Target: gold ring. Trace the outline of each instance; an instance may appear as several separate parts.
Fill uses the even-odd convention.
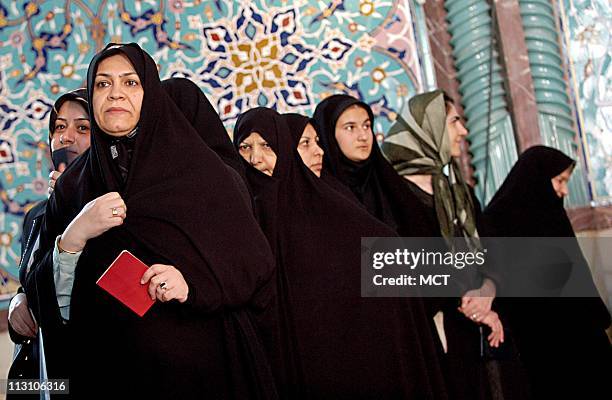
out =
[[[110,210],[112,211],[112,216],[118,216],[118,211],[116,207],[114,207]]]

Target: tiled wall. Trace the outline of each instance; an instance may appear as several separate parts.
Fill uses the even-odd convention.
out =
[[[241,111],[260,105],[272,106],[281,111],[311,112],[322,97],[335,92],[345,92],[362,98],[372,106],[377,117],[375,128],[378,133],[386,132],[407,97],[423,90],[425,79],[416,31],[422,30],[413,18],[415,6],[410,0],[386,1],[360,0],[233,1],[201,0],[160,2],[156,1],[80,1],[63,0],[59,1],[3,1],[0,6],[0,197],[3,207],[0,211],[0,272],[2,279],[0,309],[15,289],[19,255],[22,218],[27,209],[46,195],[49,166],[46,130],[50,108],[55,98],[65,91],[83,86],[89,61],[107,42],[137,42],[153,55],[159,65],[161,77],[187,76],[208,93],[229,130]]]
[[[559,0],[557,4],[559,13],[564,45],[570,72],[570,80],[576,105],[577,117],[583,140],[594,200],[598,203],[609,203],[612,199],[612,65],[611,61],[612,39],[612,3],[606,0]]]

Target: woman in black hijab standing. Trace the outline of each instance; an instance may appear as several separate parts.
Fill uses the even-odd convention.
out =
[[[298,153],[296,143],[291,137],[284,118],[271,109],[256,108],[241,115],[236,124],[234,142],[241,154],[252,165],[247,168],[247,177],[255,198],[256,211],[277,259],[276,285],[278,304],[274,315],[264,316],[262,325],[273,331],[270,349],[280,390],[284,398],[337,399],[430,399],[447,398],[430,332],[425,321],[425,312],[421,299],[361,298],[360,266],[361,258],[361,237],[395,237],[394,231],[371,216],[366,210],[341,196],[309,170]],[[264,159],[254,152],[265,152]]]
[[[609,379],[612,374],[610,343],[605,331],[610,324],[610,315],[600,297],[584,298],[511,298],[501,299],[502,312],[509,317],[521,356],[528,374],[534,398],[598,398],[609,389]],[[484,221],[489,235],[501,237],[559,237],[576,238],[563,205],[563,199],[568,193],[567,184],[576,162],[558,150],[543,146],[534,146],[522,154],[484,212]],[[587,262],[583,259],[572,268],[583,268],[582,272],[591,279]],[[578,243],[574,240],[575,251],[582,258]],[[535,272],[539,265],[532,265]],[[512,275],[514,271],[503,271]],[[537,249],[538,254],[545,249]]]
[[[273,263],[268,245],[249,208],[240,199],[240,193],[227,168],[201,138],[162,88],[154,60],[136,44],[118,45],[110,44],[92,60],[88,73],[89,102],[92,119],[91,152],[76,161],[59,179],[48,207],[41,243],[44,249],[53,249],[54,241],[60,251],[80,253],[74,274],[69,325],[72,336],[72,359],[71,392],[77,397],[86,397],[87,393],[156,398],[267,398],[276,396],[266,360],[261,355],[258,337],[250,320],[250,310],[263,307],[271,300],[266,284],[273,273]],[[152,267],[141,278],[156,302],[142,319],[96,285],[97,280],[124,248]],[[50,250],[40,255],[38,280],[48,282]]]
[[[323,169],[335,177],[352,191],[356,198],[375,217],[394,229],[401,237],[429,237],[434,236],[425,217],[426,211],[418,199],[406,186],[401,178],[381,153],[372,129],[374,118],[371,108],[363,102],[348,95],[338,94],[327,98],[317,105],[313,118],[317,131],[321,137],[321,146],[325,152]]]

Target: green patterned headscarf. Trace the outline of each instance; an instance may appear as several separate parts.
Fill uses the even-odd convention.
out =
[[[446,107],[443,91],[437,90],[412,97],[402,110],[395,123],[391,128],[382,146],[382,151],[400,175],[432,175],[432,183],[435,208],[442,236],[452,245],[452,238],[463,236],[471,249],[480,248],[478,233],[476,228],[474,207],[469,189],[462,176],[458,166],[451,156],[451,149],[446,126]]]

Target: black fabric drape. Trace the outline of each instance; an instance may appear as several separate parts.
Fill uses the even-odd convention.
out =
[[[327,170],[349,188],[371,214],[397,231],[400,236],[411,237],[427,237],[432,236],[426,220],[423,216],[426,212],[421,204],[415,196],[405,185],[402,179],[384,157],[381,152],[373,133],[373,140],[372,151],[368,159],[361,163],[353,162],[343,155],[335,138],[335,129],[336,123],[341,114],[351,106],[358,105],[364,108],[368,113],[373,125],[374,117],[371,108],[366,104],[348,95],[332,95],[317,105],[313,118],[316,123],[316,127],[321,139],[321,146],[325,152],[324,159],[324,170]]]
[[[362,254],[360,239],[367,236],[382,237],[396,236],[394,231],[373,217],[364,209],[341,195],[312,174],[301,160],[291,136],[298,133],[288,133],[285,120],[273,110],[258,107],[240,116],[236,125],[234,140],[235,146],[255,130],[269,143],[277,156],[273,177],[266,175],[252,167],[247,168],[247,176],[255,197],[256,211],[276,257],[277,267],[276,286],[278,302],[276,312],[262,316],[262,323],[269,331],[269,350],[275,362],[274,369],[285,398],[340,399],[404,398],[427,399],[447,398],[424,307],[420,299],[361,298],[360,265]]]
[[[251,398],[275,397],[274,386],[264,358],[251,354],[262,354],[260,344],[250,318],[250,309],[265,307],[271,300],[267,285],[273,272],[273,261],[269,247],[251,212],[240,196],[240,191],[227,168],[201,138],[163,89],[153,59],[136,44],[108,46],[92,60],[88,73],[90,108],[96,70],[101,60],[116,54],[124,54],[135,68],[145,92],[127,179],[124,186],[113,172],[111,154],[101,142],[102,131],[92,119],[91,150],[73,163],[62,175],[49,202],[41,244],[43,250],[36,278],[52,290],[54,281],[49,281],[49,255],[55,238],[88,202],[108,192],[119,191],[127,206],[127,217],[122,225],[88,241],[77,264],[71,302],[71,388],[79,397],[88,392],[114,394],[118,393],[157,398],[228,398],[248,393]],[[123,248],[129,250],[148,265],[156,263],[174,265],[181,272],[189,286],[187,303],[156,303],[142,319],[94,284]],[[100,386],[100,378],[106,379],[107,386]]]
[[[528,373],[535,398],[567,398],[575,396],[586,398],[603,393],[612,372],[611,367],[610,344],[605,332],[610,323],[610,315],[601,299],[597,298],[509,298],[496,300],[504,313],[508,316],[524,363]],[[527,150],[521,155],[504,182],[484,212],[485,233],[490,236],[509,237],[576,237],[563,206],[563,200],[556,195],[550,180],[575,164],[573,160],[558,150],[543,146],[536,146]],[[582,268],[589,277],[588,263],[583,259],[580,263],[574,264],[572,268]],[[574,253],[581,255],[577,241],[572,245]],[[545,257],[560,258],[561,254],[551,254]],[[533,270],[539,269],[539,265],[533,264]],[[509,275],[513,271],[503,271]]]
[[[162,86],[193,127],[204,141],[227,166],[234,181],[239,188],[244,202],[252,209],[252,199],[246,181],[245,169],[240,156],[233,146],[230,137],[225,129],[220,118],[202,90],[193,82],[185,78],[171,78],[162,81]]]
[[[190,123],[200,135],[205,142],[221,159],[225,163],[232,168],[245,180],[245,168],[239,155],[233,146],[230,138],[220,118],[212,105],[206,96],[198,86],[190,80],[185,78],[171,78],[162,81],[162,86]]]

